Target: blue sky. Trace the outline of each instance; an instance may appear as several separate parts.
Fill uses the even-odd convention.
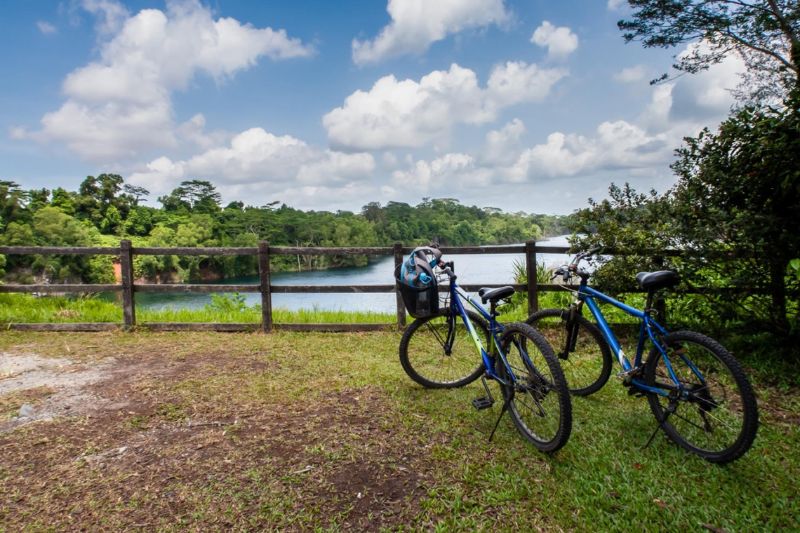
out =
[[[185,179],[206,179],[215,183],[225,199],[259,206],[276,200],[304,209],[357,211],[369,201],[418,203],[424,197],[452,197],[468,204],[543,213],[567,213],[586,204],[587,197],[604,198],[609,182],[631,182],[636,188],[665,190],[675,181],[668,167],[683,137],[715,125],[727,115],[741,64],[733,58],[700,75],[680,77],[654,88],[647,82],[669,69],[674,56],[686,49],[656,50],[624,43],[615,23],[627,13],[624,1],[406,0],[311,1],[177,0],[166,1],[67,0],[6,2],[0,24],[3,74],[0,78],[0,179],[12,179],[24,187],[75,188],[86,176],[112,171],[151,191],[150,203]]]

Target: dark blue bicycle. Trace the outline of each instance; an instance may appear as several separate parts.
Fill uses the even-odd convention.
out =
[[[527,323],[537,328],[554,347],[562,363],[570,389],[575,395],[588,395],[600,389],[610,377],[612,353],[623,370],[618,374],[631,395],[646,396],[658,425],[645,446],[650,444],[660,428],[677,444],[711,462],[726,463],[741,457],[751,446],[756,436],[758,421],[756,398],[742,368],[732,355],[716,341],[699,333],[687,331],[669,332],[654,319],[654,295],[657,290],[674,286],[680,281],[677,273],[668,270],[638,273],[636,278],[641,288],[648,292],[644,310],[635,309],[604,294],[588,285],[590,273],[579,268],[579,262],[597,253],[599,248],[576,255],[570,264],[555,270],[553,278],[561,276],[568,284],[573,277],[581,278],[575,301],[568,309],[544,309],[528,317]],[[629,361],[598,306],[597,301],[610,304],[641,321],[634,363]],[[584,303],[588,307],[597,325],[581,316]],[[646,360],[642,357],[648,339],[652,345]]]
[[[512,296],[515,290],[510,286],[478,291],[483,304],[490,303],[488,311],[457,285],[452,262],[440,264],[443,279],[449,279],[448,303],[440,309],[436,283],[418,290],[399,284],[408,312],[418,318],[405,330],[399,350],[402,367],[411,379],[427,388],[459,388],[482,377],[486,396],[472,401],[476,409],[489,408],[495,403],[485,379],[497,381],[501,387],[504,403],[489,439],[493,436],[504,413],[508,411],[518,431],[539,450],[552,453],[566,444],[571,431],[571,401],[565,378],[551,347],[539,333],[525,323],[500,324],[497,320],[499,302]],[[465,309],[464,302],[468,302],[475,311]]]

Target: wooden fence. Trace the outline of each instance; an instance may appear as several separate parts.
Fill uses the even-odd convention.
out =
[[[272,305],[272,294],[281,293],[396,293],[396,327],[401,328],[406,325],[406,315],[401,297],[394,283],[378,285],[277,285],[271,284],[270,259],[271,255],[358,255],[381,256],[393,255],[395,267],[401,263],[405,255],[413,249],[398,243],[391,247],[300,247],[272,246],[262,241],[257,248],[169,248],[133,247],[130,241],[122,240],[119,247],[94,247],[86,248],[64,247],[0,247],[0,254],[15,255],[110,255],[118,257],[121,269],[121,282],[117,284],[70,284],[0,285],[0,293],[81,293],[122,292],[122,323],[16,323],[7,325],[11,329],[54,331],[96,331],[140,327],[162,331],[179,330],[248,331],[259,329],[267,333],[274,329],[317,331],[366,331],[392,328],[392,324],[277,324],[273,322]],[[146,292],[174,293],[181,292],[210,293],[232,292],[261,294],[262,319],[260,324],[242,323],[154,323],[136,324],[135,294]],[[133,272],[133,257],[138,255],[241,256],[258,256],[259,284],[165,284],[135,283]],[[527,291],[530,312],[538,309],[538,295],[539,291],[558,290],[558,285],[542,285],[536,283],[537,253],[565,253],[569,248],[561,246],[537,246],[536,242],[531,241],[522,246],[442,247],[443,254],[524,254],[528,281],[527,285],[514,285],[518,291]],[[499,287],[499,284],[465,285],[465,290],[474,291],[481,287]],[[387,280],[391,279],[392,273],[387,271]]]
[[[116,284],[44,284],[24,285],[12,284],[0,285],[0,293],[81,293],[122,292],[122,323],[16,323],[6,325],[10,329],[50,331],[97,331],[143,327],[151,330],[168,331],[198,330],[205,331],[271,331],[275,329],[307,331],[368,331],[394,328],[395,324],[311,324],[273,323],[272,294],[282,293],[396,293],[396,328],[403,328],[406,323],[406,315],[402,299],[394,283],[378,285],[275,285],[271,284],[270,259],[271,255],[359,255],[380,256],[393,255],[395,267],[401,263],[405,255],[413,249],[398,243],[391,247],[298,247],[272,246],[262,241],[257,248],[169,248],[133,247],[129,240],[122,240],[119,247],[40,247],[24,246],[0,247],[0,254],[13,255],[110,255],[119,257],[121,269],[121,282]],[[151,322],[137,325],[136,317],[135,294],[147,292],[156,293],[194,292],[199,293],[261,293],[262,323],[171,323]],[[133,257],[139,255],[232,256],[257,256],[259,276],[259,284],[165,284],[135,283],[133,269]],[[562,290],[561,285],[536,283],[537,253],[566,253],[569,248],[565,246],[540,246],[533,240],[522,245],[500,246],[442,247],[443,255],[456,254],[524,254],[528,284],[514,284],[515,290],[527,292],[529,313],[538,310],[538,292]],[[465,290],[474,291],[481,287],[498,287],[502,284],[463,284]],[[657,252],[658,255],[672,255],[676,252]],[[386,272],[387,280],[391,279],[392,273]]]

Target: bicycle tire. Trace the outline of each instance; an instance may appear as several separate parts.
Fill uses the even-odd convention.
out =
[[[438,313],[424,318],[417,319],[408,326],[402,337],[399,348],[399,358],[404,371],[414,381],[427,388],[455,388],[465,386],[480,377],[485,371],[482,360],[467,329],[458,315],[453,322],[456,331],[450,355],[446,353],[444,347],[448,334],[450,310],[443,310]],[[475,312],[467,311],[469,318],[487,347],[489,340],[489,332],[485,320]]]
[[[733,356],[715,340],[696,332],[678,331],[664,337],[663,342],[668,349],[669,361],[679,381],[693,390],[688,399],[666,398],[654,393],[647,394],[650,407],[661,427],[670,439],[685,449],[713,463],[727,463],[741,457],[751,446],[756,436],[758,425],[758,414],[756,398],[742,368]],[[671,382],[660,351],[655,346],[649,353],[644,370],[644,382],[652,387]],[[687,359],[704,375],[705,384],[690,370]],[[723,436],[720,446],[711,446],[711,438]]]
[[[512,371],[516,377],[516,382],[512,383],[507,370],[500,357],[495,360],[498,373],[506,383],[501,387],[511,418],[519,433],[542,452],[552,453],[563,447],[568,441],[572,426],[572,416],[571,401],[567,383],[554,352],[543,336],[530,326],[524,323],[507,324],[500,339],[500,346]]]
[[[598,327],[582,316],[577,317],[578,323],[578,339],[573,350],[567,350],[567,321],[569,309],[542,309],[532,314],[525,322],[541,333],[554,349],[559,359],[571,393],[578,396],[587,396],[600,390],[609,379],[612,368],[612,357],[610,349]]]

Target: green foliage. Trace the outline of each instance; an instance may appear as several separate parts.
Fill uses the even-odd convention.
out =
[[[686,240],[687,246],[708,256],[728,255],[734,261],[717,261],[708,266],[715,274],[740,286],[751,287],[766,293],[767,297],[752,297],[748,303],[750,311],[768,331],[784,336],[799,328],[796,315],[792,324],[788,312],[786,275],[790,261],[800,249],[800,236],[795,227],[800,217],[800,114],[790,109],[776,110],[758,110],[747,108],[736,113],[722,124],[716,135],[705,131],[678,151],[679,159],[673,166],[680,179],[672,194],[675,211],[676,229]],[[738,301],[728,300],[728,306],[741,305]]]
[[[756,0],[745,2],[734,0],[627,0],[632,9],[629,18],[618,23],[626,41],[641,41],[645,47],[673,47],[681,44],[703,42],[690,48],[689,52],[678,56],[674,68],[689,73],[696,73],[722,61],[728,54],[734,54],[743,60],[747,68],[740,87],[741,96],[756,102],[771,97],[779,101],[792,94],[798,97],[798,83],[800,71],[800,8],[795,1]]]
[[[221,200],[221,196],[216,190],[215,186],[208,181],[196,180],[189,181],[184,181],[168,195],[158,198],[166,211],[181,212],[208,213],[214,213],[220,210],[219,204]]]
[[[668,261],[640,251],[669,249],[678,245],[680,237],[675,234],[672,224],[672,207],[667,196],[659,196],[654,190],[646,194],[639,194],[627,183],[621,188],[613,184],[609,188],[609,198],[599,202],[589,199],[590,206],[575,213],[573,217],[573,229],[576,234],[572,239],[573,250],[586,250],[598,244],[626,255],[615,256],[613,260],[597,270],[592,282],[604,291],[617,295],[635,288],[634,274],[639,271],[656,270],[676,266]]]
[[[800,236],[795,227],[800,217],[800,114],[788,107],[780,110],[742,109],[724,122],[716,133],[705,131],[695,138],[687,139],[672,167],[678,176],[678,184],[665,194],[639,195],[627,186],[622,189],[612,186],[609,199],[581,211],[576,216],[576,231],[587,234],[574,240],[581,249],[596,244],[623,251],[673,247],[686,250],[684,257],[659,260],[650,254],[614,258],[597,271],[596,282],[607,289],[620,291],[633,287],[633,275],[636,271],[670,267],[680,271],[688,289],[694,286],[713,286],[737,287],[737,291],[714,295],[688,297],[682,318],[689,321],[703,319],[707,327],[750,334],[766,331],[772,335],[771,347],[798,358],[796,340],[800,332],[797,291],[800,286],[797,277],[788,275],[800,247]]]
[[[208,311],[224,313],[237,312],[244,311],[247,307],[244,295],[237,293],[231,294],[211,294],[211,303],[206,305],[205,307]]]
[[[800,280],[800,258],[796,258],[789,261],[790,274],[794,276],[796,279]]]
[[[550,234],[564,231],[566,217],[504,213],[496,208],[467,207],[452,199],[426,199],[417,206],[394,202],[381,206],[378,202],[367,204],[359,214],[349,212],[301,211],[275,201],[260,207],[247,206],[242,202],[230,202],[224,209],[220,207],[220,196],[212,182],[197,180],[184,181],[169,194],[159,198],[161,209],[140,205],[141,200],[149,194],[146,189],[125,183],[120,175],[106,173],[86,178],[75,193],[63,189],[24,191],[14,182],[0,182],[0,242],[9,245],[58,245],[87,246],[104,236],[117,237],[104,245],[116,246],[119,238],[130,238],[136,246],[163,247],[205,247],[210,246],[255,247],[259,241],[268,241],[271,245],[325,247],[366,246],[386,246],[398,241],[409,245],[436,241],[444,245],[499,244],[521,242],[541,236],[542,228]],[[160,282],[192,281],[251,275],[257,272],[256,258],[252,256],[135,256],[134,276]],[[10,259],[7,270],[15,280],[31,281],[39,275],[54,281],[66,279],[103,280],[114,279],[110,261],[50,257],[37,259],[35,265],[25,258]],[[321,269],[335,267],[368,265],[368,256],[297,255],[272,257],[272,267],[274,271]]]

